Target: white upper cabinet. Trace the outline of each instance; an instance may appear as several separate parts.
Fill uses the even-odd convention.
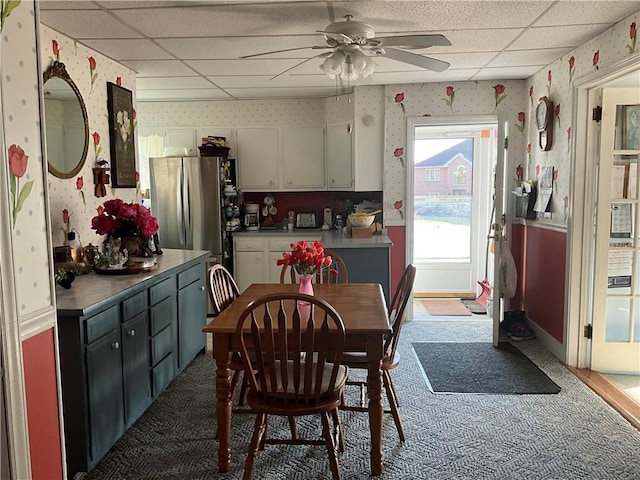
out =
[[[283,186],[285,190],[316,189],[325,189],[325,173],[324,126],[312,126],[310,127],[281,127],[283,154]]]
[[[196,139],[196,130],[193,128],[167,128],[164,132],[164,137],[165,155],[185,155],[196,155],[198,154],[197,145],[199,145]],[[186,151],[182,151],[183,148]]]
[[[248,128],[242,127],[236,129],[237,139],[237,165],[240,188],[244,190],[272,191],[281,189],[279,169],[280,150],[279,133],[279,127],[262,127]]]
[[[352,142],[352,134],[350,124],[345,122],[336,124],[327,125],[325,158],[327,178],[327,189],[332,190],[353,190],[353,165]]]

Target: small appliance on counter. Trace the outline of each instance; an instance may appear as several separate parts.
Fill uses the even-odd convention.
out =
[[[332,228],[333,224],[333,212],[331,208],[326,208],[324,209],[323,218],[323,222],[322,229],[324,230],[328,230]]]
[[[296,214],[295,228],[318,228],[317,214],[313,212],[301,212]]]
[[[247,202],[244,206],[245,210],[245,214],[244,223],[246,230],[252,231],[256,231],[260,229],[259,212],[259,205],[256,203],[251,203]]]

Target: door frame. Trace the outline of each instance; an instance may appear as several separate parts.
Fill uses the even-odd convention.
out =
[[[415,138],[414,131],[416,126],[477,125],[494,125],[497,131],[496,154],[496,160],[498,164],[503,165],[502,172],[495,172],[494,188],[490,191],[489,206],[491,202],[491,196],[496,195],[496,214],[502,216],[504,199],[499,207],[497,193],[504,197],[502,186],[499,193],[494,191],[499,182],[504,182],[504,158],[505,152],[501,147],[508,132],[504,131],[509,126],[500,115],[473,115],[449,117],[407,117],[407,159],[412,159],[414,155],[414,142]],[[413,262],[414,210],[413,200],[409,201],[413,196],[414,168],[409,168],[414,162],[407,160],[406,165],[406,178],[405,239],[405,253],[406,263]],[[494,313],[493,344],[498,345],[499,321],[501,313],[500,302],[494,302]],[[494,274],[499,263],[500,253],[499,245],[496,245],[494,253]],[[409,315],[412,315],[411,301]],[[491,276],[491,267],[487,271]],[[499,223],[495,217],[494,224]],[[488,217],[486,225],[490,224]],[[486,241],[486,234],[482,238]],[[413,300],[413,292],[410,299]]]
[[[564,360],[567,365],[579,368],[590,368],[591,342],[583,335],[584,327],[590,323],[592,318],[594,258],[595,249],[594,236],[594,210],[597,184],[596,165],[597,151],[599,147],[599,127],[591,119],[591,110],[600,103],[600,92],[603,87],[622,86],[618,84],[624,77],[639,70],[640,53],[636,53],[610,66],[576,79],[573,87],[572,104],[572,123],[575,133],[572,140],[571,173],[568,236],[565,287],[565,308],[566,316],[563,335],[564,343]]]

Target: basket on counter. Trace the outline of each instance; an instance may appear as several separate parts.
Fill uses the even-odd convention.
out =
[[[226,147],[209,145],[204,145],[198,147],[201,157],[220,157],[226,159],[228,158],[230,147]]]

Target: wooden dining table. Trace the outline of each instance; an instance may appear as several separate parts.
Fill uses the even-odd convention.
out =
[[[354,283],[350,284],[313,284],[314,296],[330,303],[340,315],[345,326],[346,340],[345,351],[366,352],[368,361],[367,389],[368,395],[368,410],[371,440],[370,449],[371,474],[375,476],[381,475],[383,471],[382,448],[382,427],[383,417],[381,364],[383,357],[383,342],[384,336],[391,333],[382,287],[375,283]],[[232,403],[230,360],[230,353],[238,350],[238,343],[235,337],[236,326],[241,314],[250,302],[265,295],[283,292],[298,292],[299,285],[294,284],[252,284],[223,312],[204,327],[203,332],[213,334],[213,356],[217,364],[216,381],[216,413],[218,429],[218,468],[220,472],[228,472],[231,467],[232,455],[230,442]]]

